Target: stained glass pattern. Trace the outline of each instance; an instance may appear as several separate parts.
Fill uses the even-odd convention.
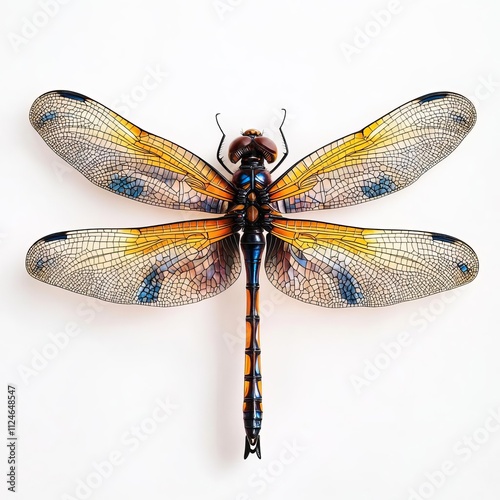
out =
[[[36,242],[27,253],[26,266],[29,274],[35,278],[50,284],[107,301],[126,304],[135,304],[166,307],[193,303],[220,293],[230,286],[238,278],[241,269],[239,245],[239,238],[231,219],[219,219],[191,221],[136,229],[105,229],[70,231],[49,235]]]
[[[104,106],[86,96],[68,91],[53,91],[40,96],[34,103],[30,111],[30,121],[34,128],[54,151],[96,185],[119,195],[154,205],[176,209],[197,210],[210,213],[225,213],[235,194],[233,186],[213,168],[197,156],[176,144],[144,131]]]
[[[411,184],[455,149],[475,124],[476,114],[473,104],[463,96],[448,92],[438,92],[415,99],[398,108],[359,131],[326,145],[299,161],[269,187],[269,195],[276,209],[283,213],[292,213],[318,209],[339,208],[372,200],[397,191]]]
[[[361,229],[313,221],[278,219],[274,223],[269,236],[265,267],[268,278],[274,286],[287,295],[305,302],[325,307],[386,306],[448,290],[465,284],[473,280],[478,273],[478,257],[468,245],[453,237],[437,233],[400,230]]]

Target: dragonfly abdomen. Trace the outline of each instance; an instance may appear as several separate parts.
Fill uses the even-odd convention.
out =
[[[246,292],[247,296],[246,313],[246,335],[243,416],[246,435],[244,459],[251,453],[256,453],[260,459],[260,439],[259,435],[263,413],[262,406],[261,374],[260,365],[260,345],[259,290],[259,273],[261,260],[265,245],[265,238],[262,229],[257,227],[246,227],[241,238],[241,246],[244,257],[246,273]]]

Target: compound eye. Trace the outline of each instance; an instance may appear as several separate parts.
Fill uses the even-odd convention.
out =
[[[276,144],[272,140],[268,138],[263,136],[259,136],[254,139],[254,141],[257,145],[259,150],[263,155],[265,160],[269,163],[273,163],[277,158],[278,153]]]
[[[237,138],[230,143],[228,150],[228,154],[229,160],[233,163],[237,163],[250,149],[251,151],[252,138],[244,135]]]

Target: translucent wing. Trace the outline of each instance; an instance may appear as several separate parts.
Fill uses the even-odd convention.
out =
[[[92,99],[76,93],[67,91],[53,91],[43,95],[34,102],[30,112],[30,120],[34,128],[55,152],[99,187],[133,199],[168,208],[196,210],[212,213],[225,213],[234,195],[234,187],[213,168],[201,159],[178,145],[142,130],[125,119]]]
[[[240,273],[239,236],[231,219],[200,220],[134,229],[105,229],[70,231],[50,235],[37,241],[30,249],[26,258],[26,267],[30,275],[46,283],[111,302],[160,306],[174,306],[196,302],[213,296],[225,290],[236,280]]]
[[[453,237],[435,233],[413,231],[362,229],[312,221],[279,219],[274,221],[269,235],[265,266],[267,275],[272,284],[287,295],[309,303],[326,307],[370,306],[384,306],[415,299],[463,285],[473,280],[478,272],[478,260],[474,252],[469,246]]]
[[[359,203],[380,197],[404,188],[412,183],[433,166],[452,152],[472,128],[477,117],[473,104],[463,96],[448,92],[442,92],[423,96],[407,103],[359,131],[322,147],[293,166],[269,187],[270,198],[280,212],[289,213],[318,209],[337,208]]]

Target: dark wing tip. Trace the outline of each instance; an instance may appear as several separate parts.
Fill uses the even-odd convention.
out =
[[[47,244],[53,242],[67,239],[67,232],[58,232],[45,236],[37,241],[31,246],[26,255],[25,264],[27,272],[34,278],[44,280],[43,276],[44,276],[50,266],[52,260],[49,255],[50,253]]]
[[[433,241],[439,241],[452,244],[458,242],[459,240],[455,237],[440,233],[432,233],[432,237]]]
[[[47,99],[48,97],[56,95],[62,97],[83,102],[89,100],[88,96],[69,90],[54,90],[43,93],[34,102]]]
[[[457,266],[466,279],[464,280],[468,283],[474,280],[477,276],[479,272],[479,260],[477,255],[473,249],[468,245],[462,241],[458,240],[458,242],[464,249],[465,254],[464,259],[457,262]]]
[[[33,103],[30,109],[29,116],[30,122],[34,128],[38,131],[46,124],[57,118],[61,107],[61,97],[65,99],[81,102],[85,102],[89,100],[89,98],[81,94],[72,91],[62,90],[56,90],[47,92],[38,97]]]
[[[435,100],[440,99],[447,97],[453,93],[447,92],[433,92],[435,93],[430,93],[420,97],[418,99],[421,104]]]
[[[50,242],[59,240],[63,240],[67,239],[67,231],[63,231],[63,232],[54,233],[46,236],[40,239],[39,241],[44,242]]]
[[[479,260],[474,250],[466,243],[455,237],[439,233],[432,233],[432,240],[441,243],[452,245],[453,249],[450,249],[450,264],[455,265],[458,272],[455,276],[457,277],[457,286],[469,283],[475,279],[479,271]]]
[[[420,105],[443,99],[448,99],[448,102],[444,105],[448,110],[453,121],[460,125],[460,128],[466,133],[471,130],[476,122],[477,116],[476,110],[474,104],[469,99],[462,95],[457,93],[446,91],[441,91],[424,95],[417,99]]]
[[[63,90],[58,90],[53,92],[57,93],[60,96],[68,99],[80,101],[84,102],[88,100],[88,97],[76,92]]]

